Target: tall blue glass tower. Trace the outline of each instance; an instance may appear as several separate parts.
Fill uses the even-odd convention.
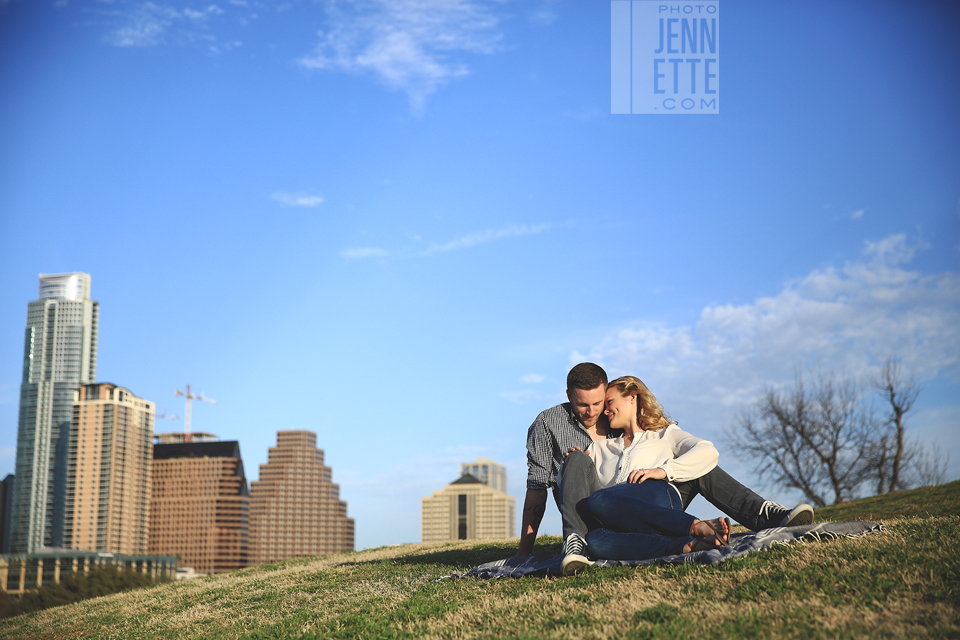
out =
[[[39,299],[28,304],[19,413],[15,479],[11,500],[10,553],[34,552],[46,547],[63,547],[67,479],[74,392],[80,385],[96,381],[96,370],[99,304],[90,299],[90,275],[83,273],[40,275]]]

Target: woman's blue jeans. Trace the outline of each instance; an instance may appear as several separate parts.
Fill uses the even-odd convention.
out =
[[[593,529],[586,537],[587,545],[591,553],[598,558],[625,560],[641,560],[682,553],[683,547],[694,539],[689,533],[696,518],[684,512],[682,502],[676,490],[663,480],[648,480],[640,484],[630,483],[616,485],[596,491],[586,499],[586,507],[593,519],[600,523],[600,528]]]

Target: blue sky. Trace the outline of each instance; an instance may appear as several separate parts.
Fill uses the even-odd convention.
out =
[[[722,2],[720,115],[610,115],[610,2],[411,0],[341,2],[8,0],[0,6],[0,317],[0,473],[13,472],[25,307],[37,295],[37,274],[85,270],[101,308],[98,379],[122,384],[169,413],[184,414],[174,390],[188,383],[219,403],[194,405],[194,428],[239,440],[249,478],[255,480],[279,429],[313,429],[357,525],[357,548],[419,541],[420,498],[457,477],[460,462],[486,455],[508,466],[511,493],[523,501],[526,429],[539,411],[562,400],[565,372],[582,358],[600,362],[611,375],[641,375],[681,426],[719,444],[722,465],[770,497],[790,502],[797,496],[762,486],[722,439],[722,430],[767,385],[786,385],[803,365],[867,376],[888,354],[897,355],[925,386],[909,423],[913,436],[950,454],[949,479],[960,478],[960,133],[955,110],[960,101],[960,8],[937,2]],[[559,517],[551,509],[541,531],[559,534]],[[158,430],[182,429],[182,422],[158,421]]]

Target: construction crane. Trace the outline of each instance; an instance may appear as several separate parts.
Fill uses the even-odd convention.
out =
[[[184,442],[189,443],[191,440],[190,432],[191,422],[191,411],[192,413],[191,401],[194,399],[210,403],[215,404],[216,400],[204,397],[200,395],[193,394],[188,383],[185,393],[179,390],[175,390],[175,397],[183,396],[186,400],[185,417],[185,421]]]
[[[153,416],[157,419],[165,419],[178,420],[180,416],[174,415],[167,415],[165,408],[162,414],[157,413]]]

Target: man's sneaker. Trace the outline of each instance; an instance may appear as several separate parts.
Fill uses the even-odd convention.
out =
[[[564,557],[561,565],[563,576],[569,576],[574,575],[595,563],[586,557],[586,542],[580,534],[574,533],[570,533],[567,537],[564,543],[563,550]]]
[[[782,519],[780,526],[784,527],[808,525],[813,524],[814,514],[813,508],[807,504],[801,504],[796,507],[786,516]]]
[[[802,504],[791,510],[773,501],[765,501],[762,505],[760,510],[759,519],[760,529],[764,529],[781,527],[808,525],[813,523],[813,509],[810,505]]]

